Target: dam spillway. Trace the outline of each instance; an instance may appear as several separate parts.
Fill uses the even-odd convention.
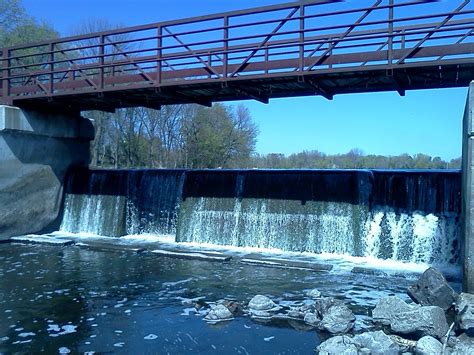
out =
[[[298,252],[340,254],[418,263],[443,264],[457,264],[459,260],[461,185],[460,171],[342,170],[96,170],[80,169],[72,172],[67,180],[61,231],[77,233],[90,233],[115,237],[132,234],[159,234],[172,235],[177,242],[219,245],[237,247],[250,247]]]

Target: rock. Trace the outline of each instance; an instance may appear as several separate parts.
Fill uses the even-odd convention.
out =
[[[250,312],[251,316],[255,318],[270,319],[272,318],[272,314],[269,311],[263,310],[250,309]]]
[[[304,317],[304,321],[305,323],[315,327],[318,327],[321,321],[321,319],[314,313],[306,313]]]
[[[416,342],[415,351],[416,355],[426,355],[441,354],[443,346],[441,342],[440,342],[436,339],[430,336],[424,336]]]
[[[269,298],[265,296],[261,295],[255,295],[250,301],[248,305],[250,309],[254,310],[258,310],[267,311],[272,309],[276,307],[276,304]]]
[[[351,337],[347,336],[336,336],[327,340],[319,345],[317,349],[318,349],[320,355],[337,355],[341,354],[350,355],[358,355],[358,350]]]
[[[231,312],[230,312],[228,308],[221,304],[219,304],[212,308],[209,312],[204,319],[208,321],[220,321],[229,320],[233,318],[233,316]]]
[[[238,316],[243,314],[243,309],[241,305],[238,302],[234,301],[224,300],[222,304],[235,316]]]
[[[401,353],[402,352],[408,352],[410,353],[414,351],[416,345],[416,341],[403,338],[397,335],[396,335],[391,334],[390,337],[393,341],[399,345]]]
[[[465,334],[463,334],[457,338],[458,340],[457,344],[456,344],[451,353],[451,355],[459,355],[474,354],[474,338],[471,338]]]
[[[353,328],[355,320],[355,316],[349,308],[343,304],[339,304],[331,307],[328,310],[324,315],[320,324],[320,327],[332,334],[342,334],[347,332]]]
[[[406,312],[413,310],[414,306],[408,304],[397,296],[388,296],[390,297],[381,298],[372,312],[372,317],[374,322],[380,324],[389,325],[395,314]]]
[[[429,335],[434,337],[440,339],[447,333],[448,327],[444,311],[440,307],[434,306],[427,306],[425,307],[417,307],[410,311],[394,314],[390,324],[391,330],[396,333],[409,335],[419,337]]]
[[[457,294],[448,283],[442,273],[433,268],[429,268],[422,274],[417,283],[409,287],[407,291],[408,295],[413,299],[413,301],[424,306],[437,306],[445,310],[449,309],[457,298]]]
[[[321,298],[321,293],[320,291],[316,289],[313,289],[306,292],[306,296],[313,299],[317,299]]]
[[[384,332],[380,330],[381,331],[368,332],[364,333],[354,336],[353,341],[359,347],[359,351],[365,353],[376,355],[381,355],[385,354],[392,355],[396,355],[399,353],[400,349],[399,345],[388,336]]]
[[[344,303],[340,300],[338,300],[332,297],[323,297],[315,301],[314,307],[316,311],[321,318],[327,313],[330,308],[336,305],[343,305]]]
[[[474,294],[465,293],[461,293],[458,297],[455,304],[456,322],[458,329],[465,331],[469,336],[474,336]]]

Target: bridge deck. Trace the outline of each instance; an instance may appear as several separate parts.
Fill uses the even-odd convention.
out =
[[[270,98],[312,95],[321,95],[329,99],[337,94],[396,90],[403,96],[406,90],[467,86],[474,77],[474,11],[469,0],[454,0],[449,2],[450,10],[441,8],[429,0],[375,0],[371,6],[356,7],[352,4],[325,0],[312,0],[154,24],[61,39],[2,49],[0,103],[39,109],[43,106],[84,110],[90,109],[111,110],[122,107],[142,106],[156,108],[169,104],[194,103],[209,105],[215,101],[254,99],[267,103]]]

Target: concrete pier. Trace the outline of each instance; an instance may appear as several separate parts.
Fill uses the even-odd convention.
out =
[[[463,267],[464,271],[463,288],[465,292],[474,292],[474,210],[474,183],[473,179],[474,167],[474,117],[473,113],[474,107],[474,82],[472,82],[469,89],[465,112],[463,122],[463,148],[462,171],[462,213],[463,243],[462,247],[463,253]]]
[[[81,117],[78,113],[40,112],[25,110],[8,106],[0,106],[0,240],[17,235],[40,232],[49,226],[53,226],[59,215],[63,194],[63,186],[66,173],[73,166],[87,166],[90,158],[89,147],[94,135],[94,130],[90,121]]]

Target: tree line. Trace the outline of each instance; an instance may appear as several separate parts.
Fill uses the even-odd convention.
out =
[[[460,168],[460,158],[447,161],[424,154],[391,156],[367,155],[357,148],[345,154],[330,155],[315,151],[307,151],[287,156],[277,153],[264,155],[255,153],[258,131],[248,109],[242,105],[233,106],[216,103],[211,109],[197,105],[185,105],[163,106],[160,111],[139,107],[118,110],[115,114],[96,111],[83,112],[84,116],[93,120],[97,135],[91,145],[91,166],[110,168],[259,168],[282,169],[352,169],[369,168],[392,169],[431,169]],[[28,15],[21,4],[21,0],[0,0],[0,47],[8,46],[54,38],[58,38],[58,33],[48,24],[39,21]],[[111,25],[107,20],[88,20],[76,26],[72,34],[81,34],[102,31],[120,27]],[[98,55],[94,51],[91,56]]]

